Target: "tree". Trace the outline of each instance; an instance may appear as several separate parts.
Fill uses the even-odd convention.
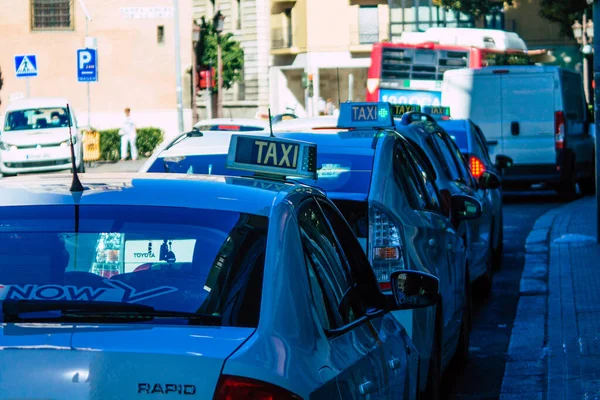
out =
[[[451,9],[477,18],[488,14],[495,9],[499,8],[502,4],[497,1],[491,0],[433,0],[434,5],[447,9]],[[505,6],[512,4],[512,0],[504,1]]]
[[[204,42],[200,47],[203,53],[200,59],[199,65],[206,67],[211,66],[216,70],[215,82],[219,73],[216,69],[217,65],[217,45],[219,39],[222,47],[223,83],[223,89],[229,89],[237,82],[241,80],[244,63],[244,53],[239,42],[233,39],[233,33],[227,33],[221,34],[220,39],[213,28],[213,24],[209,22],[205,22],[202,27],[202,32],[200,40]],[[215,93],[218,88],[214,88]]]
[[[540,0],[540,16],[550,21],[558,23],[562,34],[569,37],[573,38],[573,34],[571,26],[576,20],[581,20],[583,13],[588,6],[585,0]]]

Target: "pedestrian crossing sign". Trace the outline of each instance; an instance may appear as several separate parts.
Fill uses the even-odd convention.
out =
[[[16,74],[16,78],[21,78],[34,77],[38,75],[37,62],[35,55],[19,55],[14,57]]]

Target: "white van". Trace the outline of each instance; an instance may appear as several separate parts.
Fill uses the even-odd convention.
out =
[[[491,156],[502,154],[513,158],[514,166],[505,170],[503,181],[504,186],[526,189],[538,185],[556,190],[569,198],[576,193],[576,182],[585,193],[594,191],[594,141],[589,132],[589,122],[581,74],[552,66],[510,66],[452,70],[445,73],[442,86],[442,104],[450,107],[451,117],[458,119],[471,119],[481,128],[487,139]]]
[[[72,168],[71,157],[71,151],[69,145],[69,121],[67,111],[68,100],[63,98],[31,98],[12,101],[7,105],[2,125],[0,125],[0,173],[4,176],[12,176],[20,173],[35,172],[58,171]],[[84,172],[82,137],[73,108],[69,105],[77,171]]]

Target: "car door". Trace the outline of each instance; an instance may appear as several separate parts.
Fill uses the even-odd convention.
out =
[[[314,199],[309,199],[299,206],[297,215],[313,300],[322,326],[328,339],[330,365],[323,365],[320,370],[333,370],[341,398],[348,399],[381,399],[386,398],[387,374],[386,367],[381,355],[380,344],[367,315],[367,311],[354,293],[356,286],[352,280],[346,258],[321,209]]]
[[[482,217],[472,221],[477,227],[477,243],[480,247],[479,261],[481,265],[486,266],[488,261],[489,253],[491,248],[490,244],[492,229],[493,210],[491,201],[488,195],[488,191],[480,188],[477,182],[471,173],[467,162],[454,141],[447,134],[443,136],[444,141],[450,150],[457,165],[463,181],[459,183],[464,190],[466,194],[470,195],[479,200],[482,206]]]
[[[382,305],[375,302],[369,302],[369,299],[379,296],[377,283],[368,278],[374,274],[364,252],[357,246],[358,242],[351,229],[338,211],[328,202],[320,198],[318,202],[327,218],[334,233],[343,250],[351,272],[351,278],[355,284],[361,287],[360,295],[371,315],[369,324],[371,325],[378,344],[378,355],[381,359],[386,370],[387,378],[385,392],[391,399],[398,399],[407,398],[406,395],[416,391],[416,386],[419,354],[404,328]]]
[[[513,158],[515,165],[554,165],[556,161],[554,126],[555,98],[555,76],[551,73],[510,73],[502,75],[502,86],[501,94],[502,104],[502,120],[503,154]]]
[[[423,215],[431,225],[436,227],[436,236],[439,241],[438,247],[444,256],[445,264],[442,264],[443,272],[448,278],[445,290],[446,296],[443,300],[443,313],[445,318],[443,351],[449,348],[459,334],[462,317],[463,305],[464,272],[463,259],[464,245],[454,229],[450,220],[443,214],[441,204],[441,197],[430,173],[432,166],[427,164],[427,161],[423,159],[410,143],[407,143],[406,149],[409,160],[415,171],[419,186],[425,193],[428,199],[427,209],[422,211]]]

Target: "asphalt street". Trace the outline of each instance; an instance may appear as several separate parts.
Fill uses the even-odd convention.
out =
[[[495,272],[492,293],[488,298],[480,300],[474,304],[473,325],[470,346],[470,360],[465,370],[453,371],[445,375],[447,399],[498,399],[500,394],[511,333],[519,297],[519,283],[524,264],[525,241],[537,218],[547,211],[564,203],[551,192],[531,193],[506,194],[504,200],[504,255],[501,269]]]

